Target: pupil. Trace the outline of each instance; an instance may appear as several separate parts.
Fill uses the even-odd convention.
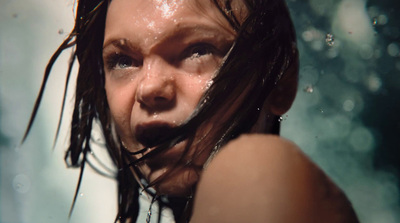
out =
[[[122,57],[119,59],[119,63],[118,63],[120,68],[124,68],[128,67],[132,65],[132,61],[128,58],[126,57]]]
[[[191,59],[198,58],[202,56],[210,53],[208,49],[205,47],[197,47],[195,48],[194,48],[191,55]]]

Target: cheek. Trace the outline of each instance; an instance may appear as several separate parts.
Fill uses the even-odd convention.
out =
[[[193,111],[200,99],[207,90],[212,82],[212,74],[204,74],[202,75],[198,75],[194,77],[194,75],[185,79],[180,83],[181,87],[181,91],[186,93],[185,94],[186,100],[185,99],[187,105],[186,106],[190,107]]]
[[[134,101],[132,90],[134,90],[128,86],[119,85],[114,83],[107,82],[107,78],[105,87],[107,99],[110,109],[111,115],[117,125],[117,128],[121,130],[122,129],[129,128],[129,122],[130,116]]]

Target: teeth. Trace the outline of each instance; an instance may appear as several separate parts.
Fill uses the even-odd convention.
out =
[[[136,138],[139,142],[140,143],[146,147],[153,147],[161,143],[171,132],[172,127],[170,125],[164,124],[153,124],[151,125],[140,125],[136,127]]]

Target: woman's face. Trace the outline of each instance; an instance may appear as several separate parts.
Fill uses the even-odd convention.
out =
[[[152,142],[160,136],[168,132],[170,128],[181,124],[191,115],[233,41],[235,37],[235,33],[217,8],[211,1],[179,0],[113,0],[109,7],[106,22],[103,56],[106,82],[105,87],[112,117],[116,125],[117,132],[125,147],[132,152],[148,147],[153,147]],[[184,141],[167,151],[163,152],[139,166],[143,175],[151,182],[171,168],[181,156],[186,142]],[[156,188],[159,193],[164,194],[183,195],[188,193],[191,186],[199,179],[193,167],[189,166],[181,169],[160,183]],[[203,153],[194,162],[200,163],[205,161],[209,152]],[[195,151],[189,151],[188,155],[178,165],[183,166]]]

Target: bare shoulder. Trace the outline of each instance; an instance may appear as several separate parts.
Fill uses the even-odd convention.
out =
[[[254,134],[250,135],[244,135],[226,145],[218,154],[203,173],[199,183],[195,199],[192,222],[306,222],[350,222],[358,222],[350,203],[340,189],[334,185],[326,175],[306,157],[295,144],[278,136]]]

